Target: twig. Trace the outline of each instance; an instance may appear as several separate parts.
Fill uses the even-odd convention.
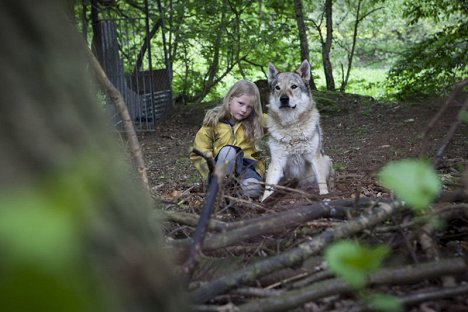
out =
[[[102,87],[114,104],[121,119],[130,148],[134,163],[141,178],[144,186],[149,191],[149,185],[146,168],[143,157],[143,155],[133,124],[131,117],[129,113],[123,97],[119,90],[117,89],[109,79],[101,66],[99,62],[91,51],[87,49],[88,58],[99,82]]]
[[[327,270],[323,271],[319,271],[303,279],[292,284],[290,288],[295,289],[301,288],[310,284],[314,283],[335,277],[333,273]]]
[[[446,288],[441,288],[422,291],[402,297],[398,298],[401,304],[408,306],[417,304],[433,300],[452,297],[461,295],[468,294],[468,284],[464,284],[458,286]]]
[[[231,201],[233,201],[244,205],[246,209],[247,208],[258,209],[265,210],[265,208],[263,205],[256,203],[251,200],[247,200],[239,198],[226,195],[223,196],[223,197]]]
[[[243,288],[236,289],[233,293],[234,294],[245,296],[256,297],[269,297],[278,296],[283,293],[283,291],[274,289],[262,288],[247,287],[243,287]]]
[[[218,194],[218,191],[221,187],[225,173],[225,165],[219,165],[215,167],[215,170],[211,177],[206,198],[202,209],[199,221],[193,236],[193,242],[192,246],[190,250],[189,257],[187,261],[184,266],[184,271],[189,279],[190,279],[198,262],[199,257],[209,221],[210,221],[211,214]]]
[[[162,215],[164,219],[177,223],[191,226],[196,227],[199,221],[199,216],[195,214],[189,213],[170,211],[162,211]],[[219,231],[224,231],[228,229],[228,223],[214,219],[211,219],[207,226],[208,230]]]
[[[234,287],[253,280],[279,269],[289,266],[293,266],[298,264],[320,251],[330,243],[337,239],[350,236],[366,228],[372,227],[386,219],[393,214],[399,211],[402,207],[401,202],[393,202],[390,204],[381,203],[370,212],[348,222],[341,224],[333,229],[327,230],[308,241],[303,243],[289,251],[267,259],[259,261],[240,270],[233,272],[227,276],[221,277],[207,284],[202,286],[193,292],[193,297],[196,302],[205,302],[221,294]]]
[[[346,205],[337,206],[334,201],[311,204],[305,204],[294,209],[261,217],[243,221],[236,222],[233,224],[228,224],[228,229],[234,228],[224,233],[212,235],[205,240],[204,250],[213,250],[226,247],[249,239],[263,235],[267,235],[284,232],[286,229],[297,226],[311,220],[326,217],[341,218],[345,217],[348,209]],[[172,241],[172,244],[177,247],[181,247],[189,245],[191,240],[185,239],[183,240]],[[341,200],[335,202],[342,203],[345,201]]]
[[[214,173],[215,171],[216,164],[211,154],[208,155],[193,147],[191,147],[189,151],[191,153],[193,153],[203,158],[207,161],[208,168],[210,173]]]
[[[424,138],[426,138],[430,131],[431,131],[435,124],[445,111],[447,109],[449,105],[463,89],[467,84],[468,86],[468,79],[466,79],[461,82],[455,85],[455,87],[448,98],[443,105],[436,114],[431,120],[428,124],[424,132],[423,137]]]
[[[423,227],[419,236],[419,241],[424,252],[427,258],[432,260],[439,261],[440,259],[440,255],[439,250],[437,245],[434,241],[431,235],[436,230],[432,224],[428,223]],[[443,276],[441,279],[443,285],[447,287],[455,285],[455,281],[454,277],[450,276]]]
[[[240,311],[285,311],[299,306],[305,303],[332,295],[336,295],[346,293],[353,291],[343,280],[336,278],[335,279],[327,280],[313,284],[307,287],[296,290],[288,291],[279,296],[265,299],[257,299],[239,307]],[[454,258],[452,259],[445,259],[438,262],[429,262],[420,264],[416,266],[406,266],[395,268],[382,269],[382,270],[369,276],[369,284],[374,285],[397,284],[418,282],[423,279],[438,277],[451,274],[457,274],[463,272],[467,269],[467,265],[462,258]]]
[[[273,289],[277,287],[288,283],[294,281],[301,279],[309,275],[309,272],[303,272],[287,278],[286,278],[273,284],[267,286],[266,288],[269,289]]]
[[[459,114],[455,123],[453,123],[445,137],[443,143],[438,150],[432,161],[433,166],[436,167],[436,166],[442,157],[448,145],[452,139],[457,129],[461,123],[462,121],[460,117],[460,113],[463,111],[468,111],[468,98],[467,98],[459,112]]]

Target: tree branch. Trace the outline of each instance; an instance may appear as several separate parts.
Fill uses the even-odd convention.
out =
[[[320,251],[327,245],[335,240],[350,236],[366,228],[369,228],[388,218],[388,217],[401,210],[403,206],[400,202],[393,202],[390,204],[379,203],[370,213],[364,214],[358,218],[339,225],[332,229],[327,230],[310,240],[287,252],[282,253],[276,256],[255,263],[240,270],[233,272],[227,276],[221,277],[207,284],[200,287],[193,292],[193,297],[196,302],[205,302],[223,293],[236,286],[242,285],[244,283],[253,281],[258,278],[279,269],[289,266],[293,266],[298,264]]]
[[[206,232],[208,223],[209,223],[212,211],[215,204],[219,189],[221,188],[222,184],[225,174],[225,165],[216,165],[215,170],[211,176],[211,180],[209,184],[207,195],[203,206],[198,224],[193,236],[193,243],[191,247],[189,257],[184,267],[184,271],[190,279],[197,265],[198,261],[200,255]]]
[[[115,87],[109,79],[98,61],[92,52],[88,49],[86,49],[89,61],[101,86],[114,104],[121,119],[126,136],[129,143],[132,157],[135,165],[145,187],[149,192],[149,186],[146,168],[143,157],[143,155],[133,124],[131,117],[129,113],[123,97],[119,90]]]
[[[243,312],[254,311],[283,311],[292,309],[308,302],[333,295],[343,294],[354,291],[343,280],[336,278],[316,283],[302,289],[285,292],[281,295],[265,299],[257,299],[239,307],[239,310]],[[383,269],[380,271],[369,276],[369,285],[376,285],[397,284],[418,282],[424,279],[439,277],[446,275],[462,273],[467,269],[467,263],[461,258],[454,258],[452,259],[445,259],[438,262],[428,262],[415,266],[411,265],[394,268]]]

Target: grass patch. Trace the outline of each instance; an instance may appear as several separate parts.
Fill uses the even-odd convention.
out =
[[[383,98],[387,93],[385,85],[388,69],[384,68],[364,67],[353,67],[350,76],[345,92],[367,96],[377,99]],[[316,85],[321,90],[326,89],[324,73],[321,71],[315,71],[314,74]],[[341,84],[341,73],[335,73],[335,82],[336,88],[339,88]]]

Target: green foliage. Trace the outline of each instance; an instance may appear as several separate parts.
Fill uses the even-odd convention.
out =
[[[399,301],[393,296],[392,296],[385,294],[376,293],[369,296],[366,300],[368,304],[373,310],[385,312],[396,312],[403,311],[403,307]]]
[[[266,78],[267,63],[271,62],[284,70],[294,70],[299,64],[300,46],[294,7],[289,3],[277,0],[260,2],[250,1],[201,0],[197,1],[162,1],[163,15],[159,13],[156,2],[149,2],[150,29],[161,16],[164,20],[164,24],[167,52],[172,73],[173,95],[181,95],[186,102],[198,102],[222,97],[235,80],[246,78],[253,81]],[[397,1],[370,0],[361,2],[359,27],[351,74],[346,91],[376,97],[392,97],[395,92],[401,98],[415,94],[437,94],[441,93],[466,74],[466,27],[463,23],[467,8],[466,1],[437,0]],[[337,86],[343,78],[353,38],[353,30],[358,4],[357,0],[338,0],[333,2],[334,38],[331,56]],[[130,73],[134,69],[135,54],[142,46],[144,34],[143,1],[116,0],[105,6],[99,5],[101,9],[100,18],[138,17],[134,34],[122,29],[119,34],[125,38],[131,38],[129,46],[121,45],[126,71]],[[324,86],[320,35],[325,35],[323,5],[313,2],[303,1],[305,23],[308,30],[310,57],[314,79],[319,89]],[[159,30],[151,40],[152,46],[153,67],[159,68],[165,65],[162,34]],[[78,0],[75,7],[75,14],[79,23],[83,22],[81,4]],[[384,84],[385,78],[398,56],[398,61],[390,72],[390,79]],[[91,37],[91,27],[88,22],[88,42]],[[88,5],[86,15],[89,19],[90,14]]]
[[[468,54],[466,53],[468,46],[466,38],[468,37],[468,23],[449,27],[422,41],[408,48],[397,61],[389,73],[388,82],[388,87],[392,89],[399,98],[405,98],[415,94],[426,95],[439,95],[450,89],[456,83],[464,79],[468,74]]]
[[[172,24],[170,28],[177,32],[177,36],[169,44],[169,50],[173,53],[170,57],[173,64],[174,74],[173,86],[175,93],[182,93],[190,99],[200,96],[204,97],[203,91],[210,93],[206,100],[210,100],[222,96],[234,80],[246,77],[252,80],[262,77],[259,73],[259,69],[267,64],[267,59],[260,61],[264,52],[266,57],[274,48],[271,44],[276,40],[283,39],[282,34],[267,26],[268,16],[258,15],[258,7],[256,3],[247,4],[232,2],[227,6],[225,1],[202,1],[193,6],[184,2],[176,2],[166,11],[168,15],[168,22]],[[221,82],[213,86],[210,85],[210,79],[218,79],[222,78]]]
[[[466,1],[439,0],[427,0],[411,1],[405,0],[403,4],[403,17],[408,20],[411,25],[421,24],[423,22],[429,22],[433,24],[432,28],[438,30],[434,33],[428,33],[415,43],[411,43],[403,52],[389,73],[387,85],[399,98],[405,98],[414,95],[440,95],[447,91],[456,83],[466,78],[468,72],[467,65],[468,61],[467,48],[468,24],[466,18],[468,11],[468,5]]]
[[[444,19],[447,19],[454,15],[465,16],[468,14],[468,3],[465,1],[443,0],[421,0],[415,1],[409,0],[405,0],[403,4],[405,8],[405,17],[410,17],[413,24],[423,18],[429,18],[434,20],[438,22]]]
[[[420,160],[408,159],[406,160],[390,162],[380,171],[378,175],[380,183],[384,186],[390,189],[402,200],[408,203],[409,206],[415,209],[426,209],[440,192],[442,187],[440,180],[431,165],[426,161]]]
[[[380,268],[382,262],[389,252],[388,246],[379,246],[375,248],[371,248],[349,241],[339,241],[326,249],[325,256],[329,269],[345,280],[348,284],[357,289],[363,288],[366,283],[368,275],[376,271]]]
[[[367,247],[355,242],[344,240],[330,245],[325,252],[325,257],[329,270],[333,272],[356,290],[359,297],[371,307],[377,311],[392,312],[402,311],[401,305],[393,296],[375,293],[377,294],[368,293],[364,288],[366,286],[368,275],[379,270],[383,261],[390,251],[388,247],[383,245],[375,247]]]

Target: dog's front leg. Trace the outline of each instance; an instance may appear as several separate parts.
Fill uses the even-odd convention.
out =
[[[315,157],[311,160],[312,168],[314,172],[319,189],[319,193],[320,195],[324,195],[329,193],[327,183],[328,176],[330,173],[330,167],[331,165],[329,157],[321,155],[322,156],[316,157]]]
[[[262,197],[261,201],[263,201],[273,193],[273,190],[272,185],[274,185],[278,183],[282,177],[283,176],[284,168],[285,167],[287,158],[280,157],[282,158],[272,158],[272,160],[268,168],[266,178],[266,184],[265,191]]]

